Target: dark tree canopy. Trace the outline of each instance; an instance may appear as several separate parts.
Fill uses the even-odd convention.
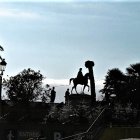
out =
[[[130,65],[130,67],[126,68],[127,72],[127,73],[129,76],[133,76],[140,77],[140,63],[138,63]]]
[[[133,104],[138,107],[140,108],[140,63],[136,63],[136,64],[129,65],[131,66],[126,69],[127,70],[128,80],[129,86],[128,88],[131,95],[131,99]]]
[[[44,88],[42,82],[42,81],[44,78],[42,74],[38,70],[37,72],[29,68],[30,69],[25,69],[21,72],[15,76],[13,76],[8,79],[4,79],[3,86],[5,90],[6,88],[6,93],[10,100],[11,100],[17,103],[18,102],[22,102],[24,103],[34,101],[38,99],[42,95],[44,96],[45,93],[47,93],[47,89]]]
[[[115,100],[124,104],[129,103],[131,102],[133,106],[140,108],[140,74],[140,63],[135,63],[137,64],[132,64],[127,68],[126,69],[126,74],[123,74],[120,70],[116,68],[110,70],[109,69],[105,78],[104,88],[101,91],[105,96],[106,101],[109,102],[111,94],[115,94],[116,96]]]
[[[108,70],[107,74],[105,78],[104,88],[100,91],[104,94],[105,94],[106,101],[109,102],[111,96],[114,95],[115,95],[117,100],[119,101],[123,101],[124,103],[124,97],[126,101],[125,95],[126,83],[126,77],[124,73],[117,68],[113,68],[115,69]]]

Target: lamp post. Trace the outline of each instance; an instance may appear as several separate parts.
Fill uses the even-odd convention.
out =
[[[2,91],[2,79],[3,73],[5,70],[7,63],[6,64],[5,59],[1,59],[0,66],[0,104],[2,99],[1,97]]]

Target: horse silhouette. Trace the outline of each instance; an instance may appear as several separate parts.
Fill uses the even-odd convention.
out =
[[[84,92],[84,90],[86,86],[88,87],[88,91],[89,91],[89,87],[88,83],[89,73],[87,73],[82,77],[84,78],[71,78],[69,82],[70,85],[72,80],[73,82],[74,87],[73,85],[71,92],[71,94],[74,88],[77,94],[79,93],[77,91],[76,88],[78,84],[83,85],[84,85],[83,90],[83,94]]]

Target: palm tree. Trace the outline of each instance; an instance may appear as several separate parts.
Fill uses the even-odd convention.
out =
[[[126,102],[127,99],[125,98],[127,97],[126,94],[126,76],[123,74],[124,73],[117,68],[113,68],[115,69],[108,70],[107,75],[106,74],[105,79],[104,88],[99,91],[102,92],[104,95],[105,93],[105,98],[107,102],[110,102],[111,95],[112,97],[113,95],[116,96],[116,100],[120,102],[124,102],[122,103]]]
[[[0,51],[4,51],[3,47],[0,45]],[[1,56],[0,55],[0,59],[3,60]]]
[[[131,64],[130,67],[126,68],[128,79],[129,87],[129,91],[132,96],[132,101],[134,105],[139,106],[140,106],[140,102],[139,104],[140,98],[140,63],[135,63],[137,64]]]
[[[3,47],[0,45],[0,51],[4,51]]]
[[[132,76],[135,77],[140,77],[140,63],[135,63],[137,64],[131,64],[130,67],[126,68],[127,72],[128,75],[132,77]]]

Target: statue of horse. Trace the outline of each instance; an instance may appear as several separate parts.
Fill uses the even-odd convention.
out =
[[[71,94],[74,88],[77,94],[79,93],[77,91],[76,88],[78,84],[83,85],[84,85],[83,89],[83,93],[86,86],[88,87],[88,92],[89,90],[88,80],[89,78],[89,73],[86,73],[83,77],[82,79],[76,78],[71,78],[69,82],[70,85],[72,80],[73,82],[74,87],[73,85],[71,92]]]

